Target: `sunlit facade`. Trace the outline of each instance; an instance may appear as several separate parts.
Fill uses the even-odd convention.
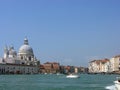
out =
[[[24,44],[20,47],[18,53],[16,52],[13,46],[9,47],[6,46],[4,49],[4,54],[3,58],[0,59],[0,74],[5,74],[7,73],[10,74],[8,73],[12,74],[10,73],[17,74],[34,74],[39,72],[39,67],[40,61],[36,59],[36,56],[35,58],[33,50],[29,45],[29,43],[27,38],[24,39]]]

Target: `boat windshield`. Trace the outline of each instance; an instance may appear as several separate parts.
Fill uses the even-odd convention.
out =
[[[116,77],[118,81],[119,83],[120,81],[120,77]]]

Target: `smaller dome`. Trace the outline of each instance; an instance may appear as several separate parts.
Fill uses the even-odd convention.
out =
[[[9,55],[17,55],[17,52],[14,50],[10,50],[9,53]]]
[[[9,55],[17,55],[17,53],[14,49],[13,45],[11,48],[10,46]]]

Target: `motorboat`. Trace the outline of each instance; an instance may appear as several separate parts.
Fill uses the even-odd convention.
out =
[[[80,76],[76,74],[70,74],[65,77],[67,78],[79,78]]]
[[[115,88],[118,90],[120,90],[120,77],[116,77],[117,79],[118,80],[114,81],[115,85]]]

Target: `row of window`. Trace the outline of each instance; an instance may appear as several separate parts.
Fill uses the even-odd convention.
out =
[[[28,67],[26,71],[24,67],[21,71],[19,67],[19,70],[15,70],[15,66],[14,68],[10,68],[10,70],[8,66],[6,70],[6,68],[0,68],[0,73],[10,72],[14,72],[18,71],[26,73],[24,72],[34,72],[34,69],[32,67],[30,71],[30,67],[29,69]]]
[[[30,62],[31,60],[31,56],[27,59],[29,59]],[[22,61],[24,59],[22,55],[21,57]]]
[[[17,69],[18,70],[22,69],[23,70],[27,69],[30,70],[35,70],[32,68],[20,68],[12,67],[14,68],[9,67],[5,68],[6,67],[2,68],[0,66],[0,71],[2,69],[13,70]]]

